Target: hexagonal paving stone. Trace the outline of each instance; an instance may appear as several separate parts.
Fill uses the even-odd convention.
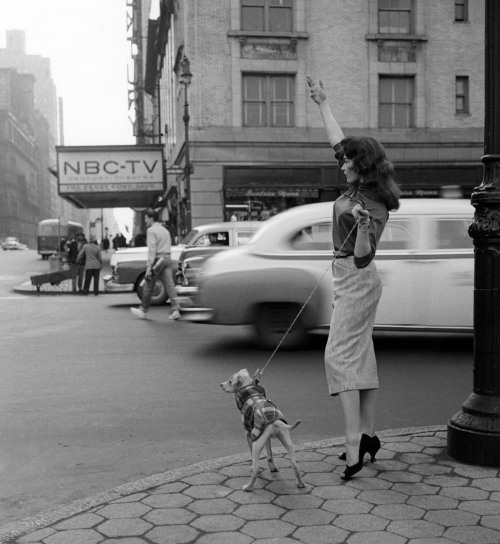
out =
[[[389,482],[378,478],[364,478],[358,477],[348,481],[345,485],[362,491],[377,490],[385,490],[389,489],[393,485]]]
[[[423,476],[409,472],[396,471],[394,472],[381,472],[378,477],[391,482],[398,483],[417,483],[423,480]]]
[[[431,486],[427,484],[421,483],[396,483],[392,488],[392,490],[408,495],[412,496],[437,494],[440,490],[440,488],[436,486]]]
[[[418,539],[424,538],[439,537],[444,533],[445,528],[432,522],[421,520],[401,520],[397,521],[393,521],[388,525],[387,530],[404,537]]]
[[[152,528],[151,524],[141,519],[125,519],[121,518],[119,519],[113,519],[105,522],[97,527],[99,531],[106,536],[111,537],[140,536]],[[73,544],[72,540],[67,540],[66,543],[70,542]]]
[[[467,479],[460,477],[444,475],[438,475],[434,476],[429,476],[424,478],[424,483],[431,485],[436,485],[442,487],[453,487],[464,486],[468,485],[469,481]]]
[[[271,519],[277,519],[286,511],[282,508],[274,505],[264,504],[252,504],[250,505],[243,505],[238,508],[234,513],[234,515],[246,520]]]
[[[277,481],[270,483],[269,482],[265,489],[277,495],[294,494],[304,494],[308,492],[308,490],[303,488],[297,488],[293,480],[288,480],[284,481]]]
[[[225,483],[226,488],[231,492],[233,490],[242,490],[243,486],[249,482],[250,478],[251,471],[249,470],[246,477],[237,477],[229,478]],[[259,476],[254,484],[254,490],[264,488],[268,484],[268,480],[266,478],[262,478],[262,472],[260,472]]]
[[[182,493],[173,493],[169,494],[160,494],[152,495],[142,500],[142,503],[153,508],[181,508],[189,504],[193,501],[193,497],[189,497]]]
[[[146,534],[147,539],[155,544],[178,544],[191,543],[200,533],[195,529],[186,525],[178,525],[176,526],[155,527]]]
[[[329,525],[322,525],[324,526],[308,527],[301,527],[294,532],[293,537],[307,544],[344,544],[347,540],[349,533],[340,528]]]
[[[304,451],[299,451],[295,452],[296,459],[298,462],[305,461],[322,461],[327,455],[320,453],[322,452],[316,451],[312,451],[302,450]]]
[[[338,516],[335,520],[335,525],[352,532],[377,531],[383,531],[389,523],[389,521],[371,514],[348,514]]]
[[[322,509],[326,510],[335,514],[344,514],[367,513],[373,508],[373,505],[367,502],[356,499],[337,499],[333,500],[328,500],[323,504]]]
[[[463,544],[498,544],[500,541],[500,532],[484,527],[475,526],[471,527],[453,527],[446,530],[443,536],[453,541]]]
[[[299,495],[296,494],[292,495],[284,495],[277,497],[273,504],[288,509],[319,508],[324,501],[319,498],[309,494]]]
[[[414,466],[411,466],[409,470],[418,474],[428,476],[444,474],[448,474],[452,471],[452,467],[442,465],[435,463],[421,463],[423,464],[418,464]]]
[[[459,504],[459,509],[481,515],[496,515],[500,514],[500,503],[494,501],[482,500],[475,500],[471,501],[464,501]]]
[[[74,530],[69,530],[54,534],[44,539],[44,543],[49,544],[96,544],[102,541],[102,536],[93,529],[78,529]]]
[[[374,508],[371,513],[389,520],[398,520],[419,519],[423,518],[426,511],[406,504],[388,504],[386,505],[379,505]]]
[[[145,516],[144,517],[145,520],[155,525],[168,525],[187,524],[197,516],[194,513],[184,508],[168,508],[166,509],[154,509]]]
[[[263,520],[259,521],[252,521],[247,523],[242,527],[241,532],[255,538],[276,538],[285,537],[291,534],[295,528],[294,526],[281,520]]]
[[[227,533],[214,533],[201,536],[196,542],[199,544],[248,544],[254,540],[248,536],[234,532],[229,532]]]
[[[104,518],[95,514],[91,513],[85,513],[72,517],[61,522],[53,526],[58,530],[77,529],[85,529],[93,527],[104,520]]]
[[[380,465],[380,469],[384,471],[403,471],[408,470],[408,464],[395,460],[384,460],[386,461],[376,463],[376,466]]]
[[[189,506],[189,510],[201,515],[210,514],[228,514],[233,512],[237,508],[237,504],[226,498],[219,499],[202,499],[193,501]]]
[[[309,473],[317,473],[332,472],[332,465],[323,461],[303,461],[298,463],[299,469],[302,471]]]
[[[397,458],[402,462],[412,465],[420,463],[431,463],[437,461],[433,457],[427,454],[421,453],[403,453]]]
[[[407,542],[407,539],[398,535],[386,532],[378,531],[373,531],[366,533],[358,533],[351,536],[347,542],[350,544],[403,544]],[[432,544],[430,543],[420,543],[423,544]]]
[[[476,479],[487,478],[498,478],[499,473],[498,469],[485,467],[467,466],[460,466],[455,469],[455,473],[459,475],[464,477]]]
[[[163,493],[173,493],[180,492],[187,488],[188,484],[178,481],[162,485],[155,489],[150,491],[150,494]]]
[[[424,519],[447,527],[471,525],[476,525],[481,517],[478,515],[453,509],[454,510],[434,510],[426,513]]]
[[[475,479],[471,482],[471,486],[476,487],[488,491],[500,491],[500,478],[485,478],[481,479]]]
[[[409,498],[407,502],[409,504],[425,510],[450,509],[454,509],[458,506],[458,501],[450,498],[439,495],[423,495],[419,496],[414,496]]]
[[[374,504],[394,504],[403,503],[407,500],[407,496],[402,494],[395,491],[387,490],[376,490],[372,491],[364,491],[358,495],[358,499]]]
[[[248,476],[251,471],[250,463],[246,463],[244,464],[240,464],[227,466],[220,469],[221,473],[229,477],[237,477]]]
[[[202,531],[207,532],[235,531],[244,525],[245,521],[244,520],[233,515],[205,515],[195,520],[191,525],[196,528]]]
[[[137,518],[141,517],[151,510],[151,507],[141,503],[123,503],[119,504],[110,504],[96,511],[99,516],[110,519]]]
[[[267,490],[260,489],[257,491],[251,492],[251,493],[240,490],[234,492],[227,497],[229,499],[239,504],[269,503],[270,503],[276,498],[275,494]]]
[[[50,527],[48,527],[43,529],[37,530],[26,535],[18,539],[18,544],[29,544],[41,542],[44,539],[56,533],[56,531]]]
[[[481,524],[486,527],[487,527],[500,531],[500,515],[489,515],[485,516],[482,516],[481,520]]]
[[[394,452],[407,453],[418,453],[422,451],[425,447],[407,442],[404,443],[398,442],[395,443],[389,443],[384,445],[384,448]]]
[[[148,496],[148,494],[146,493],[134,493],[136,494],[126,496],[119,499],[118,499],[111,501],[111,504],[129,502],[139,502],[144,498]]]
[[[328,485],[338,485],[341,481],[341,473],[333,472],[327,473],[308,473],[303,476],[304,481],[314,487]],[[344,470],[345,464],[342,468],[342,472]]]
[[[464,487],[454,487],[450,488],[445,488],[441,490],[439,494],[455,499],[460,500],[483,500],[488,498],[489,493],[485,491],[476,488]]]
[[[231,488],[225,486],[217,485],[200,485],[198,486],[193,486],[189,488],[184,490],[184,493],[194,498],[198,499],[202,499],[217,498],[224,497],[228,495],[232,492]]]
[[[353,498],[357,496],[361,491],[345,485],[343,486],[324,486],[313,488],[310,494],[324,499],[342,499]]]
[[[335,517],[335,515],[327,511],[315,509],[298,509],[287,512],[282,518],[283,521],[291,523],[298,526],[328,525]]]
[[[429,436],[427,437],[413,437],[411,441],[413,443],[428,447],[438,447],[445,448],[447,445],[447,440],[434,436]]]
[[[215,472],[203,472],[183,479],[181,480],[191,485],[199,485],[216,484],[220,484],[228,478],[226,476]]]

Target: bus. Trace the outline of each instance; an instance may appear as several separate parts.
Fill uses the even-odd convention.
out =
[[[67,240],[71,240],[78,232],[83,232],[84,228],[82,224],[62,219],[46,219],[39,222],[38,227],[38,234],[37,238],[38,248],[38,252],[42,257],[42,259],[46,259],[51,255],[59,253]]]

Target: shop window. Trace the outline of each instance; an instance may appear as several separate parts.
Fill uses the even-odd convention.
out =
[[[253,31],[284,32],[292,32],[293,8],[293,0],[241,0],[241,24],[242,30]]]
[[[243,79],[243,125],[250,127],[294,127],[294,76],[276,75],[266,75],[244,74]]]
[[[468,0],[455,0],[455,22],[467,22],[468,20]]]
[[[456,94],[455,98],[456,106],[456,114],[469,114],[469,76],[456,76]]]
[[[414,77],[391,77],[381,76],[379,80],[379,124],[380,128],[409,128],[413,127],[414,108]]]
[[[379,0],[378,6],[379,26],[379,33],[386,34],[410,34],[412,30],[413,8],[413,0]]]

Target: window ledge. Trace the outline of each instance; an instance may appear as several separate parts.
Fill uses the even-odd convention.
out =
[[[423,42],[429,41],[428,40],[427,36],[423,35],[411,34],[396,34],[379,33],[375,34],[367,34],[366,39],[370,41],[387,41],[391,40],[398,41]]]
[[[250,38],[280,38],[292,40],[305,39],[309,39],[309,34],[302,32],[280,32],[258,31],[228,30],[228,37],[235,37],[244,40]]]

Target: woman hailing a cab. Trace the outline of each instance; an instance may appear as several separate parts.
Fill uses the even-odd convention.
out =
[[[381,280],[373,260],[379,240],[389,216],[389,211],[398,209],[400,193],[393,179],[393,166],[387,159],[383,146],[371,137],[345,137],[330,109],[322,82],[307,79],[312,100],[318,105],[327,133],[329,141],[335,151],[335,156],[348,184],[348,190],[333,203],[333,241],[336,257],[333,264],[333,309],[328,340],[325,352],[325,362],[328,387],[331,396],[339,395],[343,411],[346,441],[346,452],[340,456],[348,464],[341,478],[349,479],[363,468],[364,454],[369,453],[373,462],[381,443],[373,431],[377,391],[379,386],[372,334],[376,311],[382,292]]]

